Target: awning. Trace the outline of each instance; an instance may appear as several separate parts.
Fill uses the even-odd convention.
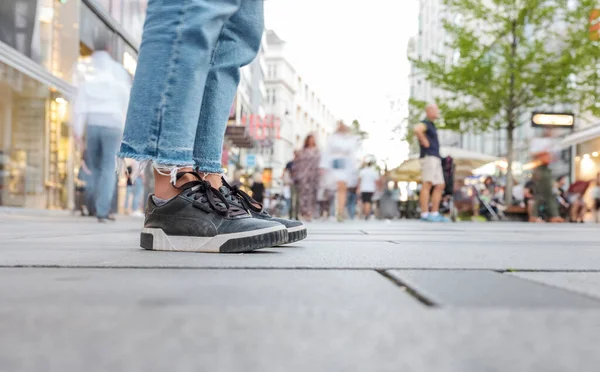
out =
[[[231,141],[232,145],[239,148],[253,148],[255,144],[254,139],[250,135],[246,127],[244,126],[229,125],[226,127],[225,138],[230,141]]]
[[[561,147],[566,147],[579,144],[600,137],[600,124],[598,124],[578,131],[571,134],[565,137],[561,142]]]
[[[455,169],[455,176],[460,177],[471,175],[473,170],[491,162],[499,160],[497,157],[472,151],[466,150],[456,147],[440,147],[440,154],[444,157],[449,156],[453,158]],[[417,154],[412,154],[407,161],[403,162],[400,166],[391,171],[390,177],[398,181],[415,181],[420,179],[420,162]]]

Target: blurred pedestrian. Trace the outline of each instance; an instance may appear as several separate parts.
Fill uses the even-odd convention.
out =
[[[144,177],[138,162],[132,159],[127,159],[128,164],[126,174],[127,182],[125,204],[125,211],[134,217],[144,217],[143,208]]]
[[[544,207],[545,214],[550,222],[564,222],[564,219],[560,217],[558,203],[553,191],[554,184],[551,170],[549,165],[553,162],[557,148],[550,129],[545,129],[542,136],[533,138],[530,144],[530,153],[536,166],[534,170],[535,191],[534,192],[535,204],[532,210],[533,215],[530,218],[530,222],[539,222],[539,212],[541,207]]]
[[[284,196],[286,200],[288,207],[289,219],[299,220],[298,213],[299,205],[298,190],[297,186],[294,181],[293,172],[293,165],[296,158],[298,157],[299,151],[295,149],[294,154],[294,159],[288,162],[285,167],[283,176],[284,184],[284,188],[286,184],[288,188],[284,190]]]
[[[600,223],[600,172],[596,175],[595,185],[592,190],[592,197],[594,201],[594,206],[593,208],[594,212],[594,218],[596,223]]]
[[[358,169],[352,169],[349,179],[348,183],[347,202],[346,207],[348,215],[351,220],[354,220],[356,216],[356,212],[358,195],[359,171]]]
[[[129,75],[121,65],[112,59],[108,51],[109,47],[109,39],[98,39],[95,44],[96,49],[91,58],[91,67],[84,79],[79,85],[74,107],[75,119],[73,129],[77,144],[80,149],[84,148],[83,139],[85,134],[86,163],[91,172],[91,180],[86,184],[86,189],[95,199],[95,213],[100,223],[108,219],[115,220],[110,211],[116,183],[115,160],[125,121],[131,84]]]
[[[377,190],[377,183],[380,177],[379,172],[375,168],[375,161],[369,161],[365,166],[359,173],[359,188],[363,210],[363,215],[365,219],[369,219],[372,211],[373,196]]]
[[[262,174],[260,173],[256,173],[253,178],[253,184],[252,182],[251,188],[252,196],[256,202],[263,204],[265,201],[265,186],[262,180]],[[270,205],[265,206],[268,208],[269,206]]]
[[[421,214],[421,220],[433,222],[448,222],[449,220],[440,214],[439,210],[445,186],[439,140],[436,126],[434,122],[440,117],[438,105],[430,104],[426,108],[426,118],[414,127],[414,132],[419,141],[420,147],[420,157],[422,181],[422,186],[420,194]]]
[[[298,155],[294,161],[292,169],[292,174],[294,178],[294,182],[298,190],[300,217],[304,220],[311,221],[314,215],[317,202],[317,194],[320,183],[320,174],[319,165],[321,161],[321,155],[317,147],[316,139],[313,134],[309,134],[305,139],[303,148],[299,151]]]
[[[356,155],[359,145],[358,138],[350,132],[350,128],[341,121],[339,121],[335,132],[328,137],[326,150],[321,162],[321,167],[330,171],[334,178],[336,183],[336,217],[339,222],[344,221],[347,199],[347,189],[349,180],[356,161]]]

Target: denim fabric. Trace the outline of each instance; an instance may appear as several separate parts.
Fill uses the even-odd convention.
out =
[[[139,176],[133,181],[133,185],[127,186],[127,189],[125,201],[125,209],[129,208],[131,201],[131,211],[133,212],[141,210],[140,205],[142,203],[142,199],[144,190],[144,185],[143,181]]]
[[[124,137],[119,156],[137,159],[141,161],[150,160],[159,165],[186,166],[195,165],[202,172],[221,173],[221,158],[225,127],[240,77],[239,68],[253,61],[260,46],[263,29],[263,0],[149,0],[147,15],[135,79],[133,84]]]
[[[86,185],[86,193],[94,197],[96,216],[104,218],[108,216],[111,210],[111,205],[116,183],[116,165],[115,158],[121,138],[121,130],[116,128],[111,128],[95,125],[93,125],[93,119],[89,117],[86,132],[86,137],[87,165],[91,172],[92,181]]]
[[[349,218],[353,220],[355,218],[356,214],[357,200],[357,196],[356,192],[348,192],[347,197],[347,206],[348,214]]]

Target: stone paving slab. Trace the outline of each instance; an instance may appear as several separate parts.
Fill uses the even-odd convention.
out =
[[[249,254],[225,255],[189,253],[150,252],[139,249],[139,234],[135,232],[108,233],[102,234],[78,235],[48,238],[4,240],[0,245],[0,266],[71,266],[100,267],[160,267],[219,268],[284,268],[421,269],[553,270],[560,271],[585,270],[600,270],[600,247],[572,246],[567,243],[558,242],[546,245],[534,245],[492,242],[486,245],[474,242],[466,243],[462,241],[410,243],[338,241],[304,241],[285,248],[268,249]]]
[[[0,297],[3,303],[21,307],[55,306],[68,307],[109,306],[175,307],[180,306],[191,306],[220,309],[231,308],[245,311],[249,308],[335,309],[350,311],[372,311],[378,308],[396,309],[400,311],[419,308],[425,306],[384,276],[374,271],[354,270],[194,270],[154,269],[139,270],[117,269],[99,269],[5,268],[0,270]]]
[[[544,284],[557,287],[591,296],[600,298],[600,273],[584,272],[516,272],[512,273],[506,273],[514,276],[530,280]]]
[[[303,372],[307,371],[474,372],[566,372],[596,372],[600,363],[600,318],[597,312],[573,311],[442,311],[432,310],[415,312],[392,309],[363,314],[334,310],[316,311],[272,310],[267,307],[243,311],[231,308],[218,311],[188,307],[36,307],[14,309],[1,304],[0,309],[0,370],[15,372],[75,372],[118,371],[137,372],[190,371]]]
[[[526,308],[548,308],[552,309],[565,308],[595,308],[600,310],[600,298],[595,299],[577,294],[564,290],[490,271],[418,270],[392,270],[387,273],[434,304],[441,306],[461,307]]]

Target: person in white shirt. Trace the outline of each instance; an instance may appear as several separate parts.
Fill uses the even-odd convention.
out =
[[[359,172],[359,187],[363,209],[363,215],[367,220],[370,216],[372,207],[373,196],[377,189],[377,182],[381,176],[374,166],[374,162],[370,162]]]
[[[91,61],[82,80],[78,85],[78,91],[74,106],[74,119],[73,130],[77,145],[82,150],[84,146],[83,139],[85,133],[85,149],[87,153],[88,166],[91,171],[92,182],[87,186],[95,199],[96,215],[100,223],[108,219],[115,220],[110,214],[112,197],[116,186],[116,156],[122,136],[128,104],[131,85],[131,78],[124,68],[112,58],[108,52],[108,40],[96,40],[96,51],[92,54]]]
[[[350,128],[340,121],[335,132],[328,137],[326,149],[321,159],[321,169],[330,172],[335,180],[337,188],[336,193],[336,212],[338,221],[341,222],[345,219],[345,212],[347,200],[347,190],[349,180],[356,162],[355,160],[359,145],[359,141],[357,137],[351,133]]]

